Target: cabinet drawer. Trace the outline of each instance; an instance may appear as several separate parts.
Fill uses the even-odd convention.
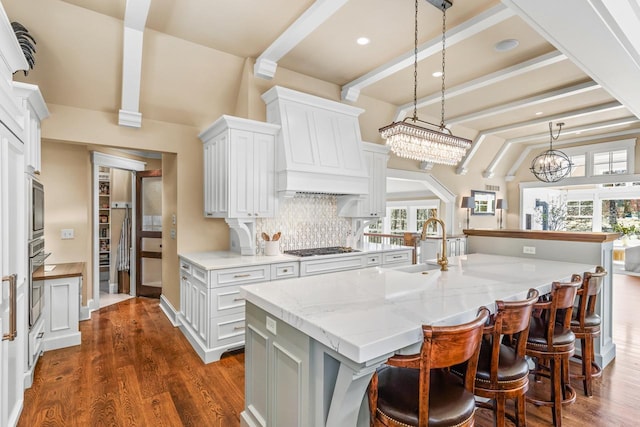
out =
[[[210,319],[209,330],[210,347],[217,347],[229,343],[244,343],[245,327],[245,314],[243,312],[238,314]]]
[[[245,300],[240,295],[240,286],[226,286],[226,287],[214,289],[211,293],[211,306],[214,310],[211,310],[211,317],[216,317],[223,315],[231,314],[232,309],[243,308],[245,304]],[[243,309],[234,311],[241,312],[244,310]]]
[[[383,265],[395,264],[402,263],[411,263],[411,251],[399,251],[397,252],[383,253],[383,262],[382,260]]]
[[[381,255],[379,254],[373,254],[369,255],[365,255],[365,264],[368,266],[374,266],[381,265],[382,261]]]
[[[191,275],[192,269],[192,265],[182,260],[180,262],[180,269],[182,273],[185,273]]]
[[[195,266],[191,266],[191,273],[193,277],[204,283],[208,282],[207,281],[207,273],[205,270]]]
[[[238,284],[256,283],[270,280],[270,265],[258,265],[260,266],[229,269],[211,271],[211,286],[224,286]]]
[[[328,273],[347,270],[357,269],[365,267],[365,255],[359,255],[357,256],[344,256],[318,260],[302,261],[300,263],[300,276],[305,276]]]
[[[276,264],[271,265],[271,280],[277,280],[281,279],[294,278],[299,276],[299,262],[289,262]]]
[[[31,330],[28,335],[29,339],[28,347],[29,361],[29,367],[33,365],[38,358],[43,349],[44,329],[44,316],[43,315]]]

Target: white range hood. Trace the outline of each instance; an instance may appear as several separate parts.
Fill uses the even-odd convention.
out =
[[[266,104],[267,122],[282,125],[276,144],[276,188],[281,196],[293,196],[296,192],[344,195],[361,195],[368,194],[368,171],[362,151],[362,144],[358,117],[364,110],[351,106],[278,86],[275,86],[261,96]]]

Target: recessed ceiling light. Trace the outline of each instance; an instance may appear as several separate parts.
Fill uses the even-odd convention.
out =
[[[441,77],[443,73],[441,72],[443,71],[437,71],[431,74],[433,75],[431,76],[436,77]]]
[[[539,116],[543,114],[543,112],[541,111],[539,111],[534,114],[537,116]]]
[[[370,39],[366,37],[359,37],[356,42],[360,45],[366,45],[370,43]]]
[[[516,39],[506,39],[499,42],[494,45],[494,49],[499,52],[505,52],[511,50],[515,48],[519,45],[519,41]]]

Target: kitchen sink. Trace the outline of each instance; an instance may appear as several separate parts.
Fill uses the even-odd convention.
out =
[[[396,270],[405,272],[410,273],[419,273],[428,274],[429,271],[435,270],[439,270],[441,266],[434,264],[420,263],[422,264],[416,264],[394,268]]]

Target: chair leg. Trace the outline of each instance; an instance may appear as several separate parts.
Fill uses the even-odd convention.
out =
[[[582,363],[583,385],[584,392],[586,396],[592,396],[592,366],[594,358],[594,353],[593,338],[582,338]]]
[[[553,423],[554,427],[560,427],[562,415],[561,413],[562,407],[562,401],[564,393],[563,380],[562,382],[563,372],[561,358],[558,356],[554,356],[551,360],[551,369],[550,373],[551,377],[551,399],[553,402],[552,410],[553,414]]]
[[[494,417],[495,425],[497,427],[505,427],[505,398],[501,396],[495,399]]]
[[[516,419],[515,417],[517,427],[526,427],[526,416],[525,399],[524,395],[515,399],[515,411]]]

